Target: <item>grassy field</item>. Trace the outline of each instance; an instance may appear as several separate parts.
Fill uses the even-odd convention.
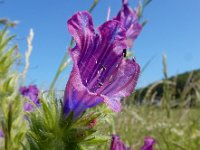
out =
[[[122,140],[126,142],[127,144],[132,146],[134,150],[138,150],[142,144],[143,146],[143,140],[145,136],[150,136],[156,139],[155,150],[198,150],[200,147],[200,109],[198,108],[186,109],[188,108],[171,109],[170,111],[171,115],[169,119],[166,114],[166,110],[164,109],[151,106],[131,106],[129,107],[124,107],[124,110],[122,112],[115,116],[114,120],[114,124],[112,128],[107,130],[110,134],[114,132],[121,136]],[[99,147],[99,149],[108,149],[109,143],[105,144],[105,147]]]

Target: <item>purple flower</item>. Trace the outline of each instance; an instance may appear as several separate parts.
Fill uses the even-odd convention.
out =
[[[1,129],[0,132],[0,138],[4,138],[4,133]]]
[[[110,149],[111,150],[131,150],[131,148],[128,148],[123,142],[118,135],[113,135],[112,138]]]
[[[138,7],[138,8],[134,9],[136,10],[132,10],[128,5],[128,0],[122,0],[123,5],[120,11],[116,17],[113,19],[120,21],[125,29],[126,29],[127,43],[127,44],[130,49],[133,45],[134,41],[138,36],[142,29],[142,25],[139,23],[138,12],[139,8],[139,4]]]
[[[20,87],[20,92],[23,96],[29,98],[32,102],[33,100],[33,103],[37,106],[41,105],[40,104],[40,102],[38,98],[39,91],[37,87],[35,86],[37,85],[30,85],[27,87]],[[24,110],[27,111],[31,111],[35,108],[34,107],[30,102],[25,102],[24,106]]]
[[[153,145],[155,144],[155,140],[153,138],[149,137],[145,137],[144,144],[141,148],[140,150],[153,150]]]
[[[121,98],[130,95],[133,91],[135,87],[139,75],[140,69],[139,65],[134,60],[130,60],[123,57],[126,53],[126,36],[125,30],[122,26],[121,23],[115,20],[108,21],[106,22],[95,30],[93,24],[92,18],[88,12],[84,11],[85,12],[78,12],[68,20],[68,28],[76,43],[76,45],[70,52],[74,62],[70,77],[66,86],[64,98],[64,112],[67,116],[72,110],[75,118],[81,114],[87,109],[95,106],[103,102],[105,102],[113,111],[119,112],[121,108],[120,101]]]

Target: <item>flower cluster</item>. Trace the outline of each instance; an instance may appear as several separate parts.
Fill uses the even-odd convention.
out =
[[[120,138],[118,135],[113,135],[112,138],[111,147],[110,145],[110,150],[132,150],[132,148],[125,145],[125,144]],[[145,137],[144,144],[140,149],[141,150],[153,150],[153,147],[155,143],[155,140],[153,138],[149,137]]]

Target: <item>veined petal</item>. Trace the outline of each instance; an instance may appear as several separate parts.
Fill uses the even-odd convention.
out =
[[[106,96],[104,100],[107,105],[112,109],[117,112],[118,112],[121,110],[120,99],[124,97],[129,96],[134,90],[135,86],[136,86],[140,71],[140,67],[134,60],[124,59],[121,62],[121,63],[114,73],[113,71],[113,73],[112,76],[106,80],[107,83],[111,83],[113,84],[108,84],[105,86],[98,89],[97,92],[98,94],[99,92],[103,95],[107,95]]]
[[[71,55],[73,59],[74,62],[72,71],[71,72],[70,77],[66,86],[64,98],[64,104],[63,109],[65,114],[67,115],[71,112],[73,111],[74,113],[74,118],[76,118],[81,114],[87,109],[91,107],[93,107],[102,102],[103,99],[98,95],[95,93],[90,92],[83,84],[81,78],[81,77],[77,63],[79,53],[77,53],[78,51],[75,47],[72,51],[71,49]]]
[[[92,45],[93,46],[95,34],[93,24],[92,18],[90,14],[86,11],[82,11],[84,12],[79,12],[74,15],[69,19],[67,23],[69,32],[70,32],[74,39],[78,48],[80,51],[80,57],[82,60],[88,51],[93,49]]]
[[[104,89],[102,93],[103,94],[109,96],[117,94],[119,94],[124,97],[129,96],[131,92],[132,91],[133,91],[136,85],[139,75],[140,71],[140,67],[134,60],[124,59],[121,62],[121,63],[116,72],[117,73],[113,73],[113,75],[111,79],[109,80],[112,80],[112,84],[111,84]]]
[[[87,44],[87,40],[93,39],[94,31],[92,18],[90,14],[86,11],[82,11],[84,12],[79,12],[74,15],[69,19],[67,23],[68,23],[68,29],[71,34],[74,38],[74,39],[80,50],[82,50],[84,49],[84,45]]]
[[[127,31],[127,43],[128,47],[133,47],[134,40],[136,39],[142,30],[142,25],[138,22],[134,23],[133,23]]]
[[[92,91],[96,91],[99,87],[99,83],[104,83],[107,77],[111,76],[111,74],[120,63],[123,57],[122,52],[123,54],[123,49],[127,48],[126,47],[125,36],[126,38],[124,27],[123,29],[121,25],[119,22],[115,21],[108,21],[99,27],[97,30],[99,32],[98,45],[96,48],[95,53],[93,53],[93,55],[96,61],[96,65],[93,60],[88,58],[87,61],[86,59],[88,65],[86,66],[93,66],[91,70],[91,74],[88,74],[88,80],[89,82],[93,80],[94,82],[94,78],[98,75],[99,75],[99,77],[93,85],[91,89]]]
[[[90,38],[89,37],[90,40],[85,40],[89,38],[85,35],[85,39],[82,40],[82,44],[77,43],[78,59],[78,63],[79,71],[81,72],[81,76],[83,84],[89,88],[90,90],[95,91],[98,87],[98,80],[94,81],[94,78],[99,75],[98,74],[103,67],[106,71],[103,72],[105,75],[112,71],[112,67],[113,69],[119,62],[121,58],[123,49],[127,48],[126,47],[125,38],[125,30],[118,21],[108,21],[98,28],[97,31],[100,33],[89,32]],[[76,18],[89,18],[91,19],[91,16],[86,12],[80,12],[76,14],[68,21],[70,28],[75,30],[75,28],[71,23],[74,18],[77,20]],[[71,30],[69,30],[75,40],[77,38]],[[85,45],[90,45],[84,47],[80,50],[80,44]],[[101,75],[102,79],[103,80],[105,80],[103,75]],[[84,22],[81,20],[79,20],[79,22]],[[92,19],[88,23],[92,22]],[[88,42],[89,41],[89,43],[85,43],[86,41]],[[89,31],[93,31],[92,29]],[[84,25],[87,26],[89,25]]]

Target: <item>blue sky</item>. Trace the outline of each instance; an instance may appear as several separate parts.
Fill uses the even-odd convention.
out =
[[[149,21],[136,41],[133,49],[137,60],[142,67],[151,57],[155,57],[148,67],[141,75],[138,86],[144,86],[163,77],[162,72],[162,54],[165,53],[168,59],[168,63],[169,75],[173,75],[198,68],[200,67],[200,0],[153,0],[149,6],[145,9],[143,18]],[[35,35],[33,43],[33,52],[30,60],[31,64],[26,81],[27,84],[34,83],[39,85],[40,87],[47,88],[53,79],[56,71],[70,41],[71,37],[67,31],[66,22],[75,12],[85,10],[89,8],[93,0],[13,0],[5,0],[4,4],[0,4],[0,18],[8,18],[12,20],[19,20],[19,25],[11,31],[17,35],[16,41],[23,56],[26,49],[26,36],[28,35],[30,27],[34,29]],[[105,21],[107,13],[108,7],[111,7],[111,16],[116,15],[121,6],[121,0],[101,0],[95,9],[92,14],[95,26],[97,27]],[[58,89],[63,89],[67,80],[70,69],[67,69],[60,77],[56,85]],[[137,0],[128,0],[132,7]]]

